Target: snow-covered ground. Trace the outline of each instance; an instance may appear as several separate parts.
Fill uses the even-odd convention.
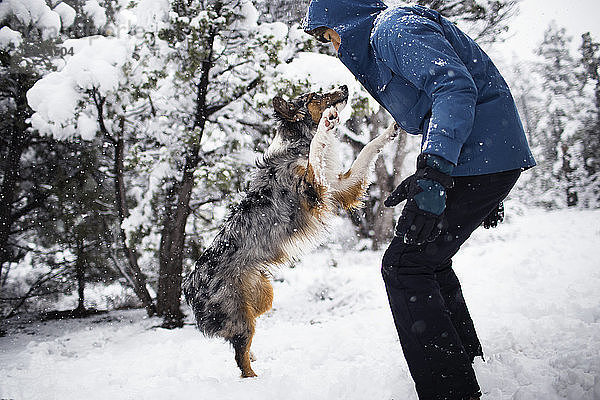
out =
[[[416,400],[416,396],[395,332],[379,272],[381,253],[320,250],[309,255],[295,268],[276,271],[274,309],[258,321],[253,348],[258,360],[252,364],[259,378],[241,380],[230,347],[223,341],[203,338],[191,324],[173,332],[157,328],[159,319],[146,319],[140,310],[113,312],[81,321],[60,321],[15,325],[8,336],[0,338],[0,398],[20,400],[31,399],[303,399]],[[584,400],[600,399],[600,211],[571,211],[547,212],[512,209],[509,220],[494,231],[478,230],[455,259],[455,266],[483,344],[487,361],[476,360],[475,368],[486,399],[546,400],[561,399]]]

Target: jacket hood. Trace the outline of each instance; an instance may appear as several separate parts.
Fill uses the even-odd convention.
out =
[[[321,26],[325,26],[335,30],[341,37],[346,31],[358,29],[366,25],[370,31],[373,23],[379,12],[387,7],[382,1],[376,0],[368,0],[364,1],[356,0],[312,0],[309,5],[308,11],[303,23],[303,27],[305,31],[310,31]]]
[[[373,50],[370,45],[370,37],[374,22],[381,11],[388,7],[380,0],[312,0],[308,8],[307,14],[303,22],[303,29],[307,32],[323,26],[333,29],[340,35],[341,45],[338,51],[338,57],[355,76],[370,92],[379,90],[390,80],[391,72],[378,68]]]

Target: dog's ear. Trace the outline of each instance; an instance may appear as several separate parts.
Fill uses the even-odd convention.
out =
[[[300,110],[296,107],[289,103],[280,96],[273,97],[273,106],[276,113],[282,118],[288,121],[292,122],[296,122],[301,120],[305,117],[305,113]]]
[[[293,119],[295,111],[288,102],[281,97],[277,96],[273,98],[273,106],[276,113],[283,118],[289,120]]]

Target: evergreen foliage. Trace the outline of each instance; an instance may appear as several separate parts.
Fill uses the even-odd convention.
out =
[[[537,52],[539,59],[530,75],[515,74],[515,94],[527,125],[530,142],[539,166],[526,174],[528,193],[524,198],[531,202],[549,207],[598,207],[600,203],[600,185],[598,163],[600,128],[598,124],[598,46],[589,33],[583,35],[579,55],[573,55],[571,48],[572,38],[567,36],[565,30],[553,23],[548,28]]]

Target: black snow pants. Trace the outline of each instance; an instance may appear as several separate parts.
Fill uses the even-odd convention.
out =
[[[491,211],[507,196],[519,177],[520,169],[499,173],[455,178],[455,186],[447,191],[446,214],[448,228],[433,242],[422,245],[405,245],[401,238],[395,236],[383,257],[382,272],[392,313],[404,354],[420,400],[462,400],[477,396],[480,390],[472,365],[474,358],[483,355],[480,343],[463,297],[460,284],[452,268],[451,258]]]

